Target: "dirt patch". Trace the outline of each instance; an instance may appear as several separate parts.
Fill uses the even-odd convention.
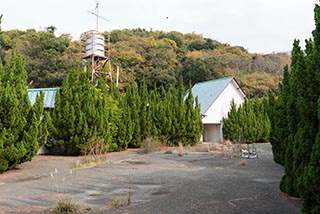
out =
[[[295,206],[296,207],[301,208],[301,202],[300,198],[298,198],[292,197],[287,194],[282,192],[281,195],[287,198],[288,203],[289,203]]]

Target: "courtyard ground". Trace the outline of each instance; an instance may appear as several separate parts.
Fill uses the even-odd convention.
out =
[[[174,153],[161,151],[147,154],[142,154],[135,150],[130,150],[123,152],[106,154],[106,163],[93,167],[87,168],[73,168],[77,163],[81,162],[82,157],[37,156],[30,162],[24,163],[15,169],[0,175],[0,213],[48,213],[54,201],[60,196],[70,196],[80,206],[80,213],[113,213],[152,214],[156,213],[179,214],[248,213],[271,214],[300,213],[299,201],[280,192],[278,187],[283,173],[283,168],[273,162],[270,144],[257,144],[259,159],[242,159],[233,154],[218,152],[187,152],[181,157]],[[117,202],[122,202],[129,199],[130,204],[124,207],[116,209],[114,207]]]

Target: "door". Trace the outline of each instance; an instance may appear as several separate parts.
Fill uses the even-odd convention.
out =
[[[204,124],[203,142],[222,142],[221,129],[221,124]]]

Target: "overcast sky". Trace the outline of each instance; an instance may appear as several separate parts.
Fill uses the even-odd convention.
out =
[[[129,28],[140,28],[169,31],[173,30],[185,33],[194,32],[221,42],[242,46],[252,52],[265,53],[290,51],[295,38],[302,40],[311,37],[311,32],[314,28],[313,9],[318,0],[99,0],[99,15],[111,21],[99,20],[99,31]],[[95,18],[86,11],[95,9],[97,0],[0,0],[0,14],[4,15],[2,21],[2,30],[8,30],[15,29],[24,30],[32,28],[37,30],[52,25],[57,28],[56,35],[58,36],[63,33],[70,33],[74,39],[78,39],[82,33],[95,28]]]

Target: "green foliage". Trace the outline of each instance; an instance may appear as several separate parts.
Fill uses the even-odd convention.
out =
[[[45,31],[37,31],[32,29],[26,30],[28,31],[13,30],[3,32],[3,41],[1,47],[2,48],[0,56],[5,64],[10,60],[10,53],[15,46],[17,51],[24,56],[26,69],[28,76],[28,85],[34,87],[44,87],[61,86],[62,82],[66,75],[66,71],[72,68],[73,64],[73,56],[77,56],[80,60],[80,42],[71,42],[71,36],[67,34],[64,34],[58,37],[54,36],[55,26],[48,26]]]
[[[40,120],[43,110],[43,95],[37,97],[33,107],[30,103],[26,88],[27,80],[27,76],[24,67],[24,62],[21,56],[12,51],[11,60],[3,67],[0,61],[0,89],[1,93],[0,102],[0,173],[13,168],[18,164],[31,160],[36,154],[39,148],[39,141],[43,134],[39,132],[40,124]]]
[[[197,51],[202,50],[212,50],[216,47],[213,44],[213,40],[209,39],[204,39],[204,41],[200,40],[202,41],[197,40],[190,43],[187,47],[188,50],[190,51],[199,50]]]
[[[256,97],[260,98],[269,96],[268,95],[268,91],[270,90],[275,93],[278,89],[279,76],[275,76],[275,75],[260,71],[256,71],[258,72],[255,72],[239,76],[240,77],[236,79],[240,82],[243,89],[249,97],[255,98]]]
[[[168,39],[172,40],[176,43],[177,47],[181,48],[184,44],[184,40],[183,35],[182,33],[171,31],[173,32],[165,33],[161,33],[158,37],[158,39],[168,38]]]
[[[185,130],[186,128],[185,136],[182,141],[185,145],[192,145],[199,141],[200,138],[202,133],[203,128],[202,123],[200,119],[201,118],[200,111],[200,105],[198,101],[198,98],[194,99],[191,88],[189,88],[188,93],[188,95],[185,101],[185,106],[186,110],[185,115],[180,115],[185,117]]]
[[[234,142],[243,144],[244,143],[266,142],[269,140],[270,130],[270,121],[264,104],[261,100],[255,99],[250,100],[246,99],[244,103],[242,103],[237,109],[237,107],[233,100],[231,103],[231,108],[228,114],[228,117],[223,119],[223,129],[224,137]]]
[[[270,87],[273,91],[277,91],[277,85],[281,78],[283,65],[290,63],[289,55],[284,53],[260,54],[250,54],[245,48],[221,43],[194,33],[185,34],[177,32],[148,31],[143,29],[115,30],[111,32],[111,64],[120,67],[120,89],[124,90],[126,83],[136,84],[144,80],[150,91],[155,84],[159,87],[163,86],[167,89],[178,84],[178,77],[183,70],[186,87],[190,82],[194,83],[224,76],[235,76],[244,87],[249,97],[265,97]],[[82,56],[81,41],[72,41],[69,34],[55,36],[56,27],[49,26],[40,32],[30,28],[26,31],[14,30],[1,32],[0,39],[1,47],[0,56],[4,63],[8,63],[13,46],[26,58],[26,70],[28,74],[28,85],[34,87],[54,87],[61,86],[66,74]],[[193,68],[187,65],[193,60]],[[198,69],[196,64],[200,64]]]
[[[162,86],[161,91],[155,86],[154,90],[149,92],[146,83],[142,82],[139,86],[132,84],[128,84],[125,89],[125,94],[120,94],[117,88],[112,83],[108,90],[105,83],[101,78],[96,86],[89,81],[88,73],[82,72],[77,72],[75,69],[70,72],[56,96],[55,105],[52,115],[45,120],[48,125],[50,133],[49,140],[46,146],[50,148],[51,152],[56,154],[79,155],[90,141],[90,139],[100,139],[108,145],[109,151],[117,151],[125,149],[128,147],[135,148],[141,147],[142,143],[146,138],[153,137],[161,140],[167,143],[171,143],[176,145],[180,142],[186,145],[191,145],[196,143],[200,138],[202,131],[202,125],[200,117],[200,108],[198,102],[194,99],[190,89],[186,98],[182,78],[179,84],[178,91],[173,87],[166,91]]]
[[[3,33],[1,27],[2,19],[3,15],[1,13],[0,18],[0,58],[1,60],[4,56],[4,48],[3,50],[4,44]]]
[[[166,143],[170,143],[176,145],[181,142],[185,145],[192,145],[199,141],[202,131],[202,125],[200,117],[200,108],[198,102],[194,100],[194,99],[190,89],[187,97],[184,96],[185,92],[182,79],[180,80],[178,90],[171,88],[167,91],[162,87],[159,91],[156,86],[150,93],[148,93],[147,86],[143,81],[139,88],[132,85],[126,87],[125,106],[127,106],[128,117],[126,122],[127,126],[122,129],[124,130],[128,130],[129,146],[132,147],[140,147],[144,140],[150,137],[157,138]]]
[[[228,117],[227,118],[223,118],[223,130],[224,138],[229,139],[233,142],[240,142],[241,139],[239,138],[241,133],[240,134],[241,129],[239,120],[239,116],[237,107],[233,99],[231,102],[230,112],[229,110],[228,115]]]
[[[298,39],[294,41],[291,57],[291,71],[289,72],[287,67],[285,68],[283,81],[280,86],[280,92],[277,99],[271,102],[269,97],[269,104],[273,102],[272,109],[269,113],[272,122],[271,141],[274,153],[274,158],[276,162],[282,164],[285,169],[285,173],[280,184],[280,189],[292,196],[301,197],[302,205],[302,213],[319,213],[320,207],[320,188],[319,139],[319,135],[320,131],[319,127],[320,115],[319,117],[320,108],[319,103],[320,91],[319,87],[320,81],[320,32],[320,8],[317,4],[315,7],[315,16],[316,28],[313,32],[313,39],[306,40],[306,47],[304,51],[300,48]]]
[[[115,101],[110,96],[107,91],[106,85],[101,79],[96,88],[89,80],[88,73],[80,72],[80,73],[74,68],[68,75],[61,88],[57,93],[55,104],[55,108],[52,114],[52,126],[50,126],[50,140],[47,146],[52,147],[53,151],[63,154],[70,155],[79,155],[83,146],[92,138],[102,138],[107,145],[110,151],[119,150],[117,143],[113,140],[117,137],[118,129],[116,125],[120,120],[120,111]]]
[[[213,79],[218,77],[218,75],[215,71],[213,66],[210,66],[210,60],[214,60],[214,58],[208,58],[204,60],[197,58],[187,58],[182,64],[181,70],[181,74],[184,80],[186,86],[190,83],[193,85],[198,82],[201,82]]]
[[[133,86],[134,85],[128,85],[126,88],[126,105],[127,105],[130,112],[130,118],[132,130],[132,138],[130,142],[129,141],[129,146],[135,148],[140,147],[140,146],[142,142],[141,135],[141,123],[140,112],[141,114],[140,105],[141,107],[139,92],[138,93],[138,88]]]

